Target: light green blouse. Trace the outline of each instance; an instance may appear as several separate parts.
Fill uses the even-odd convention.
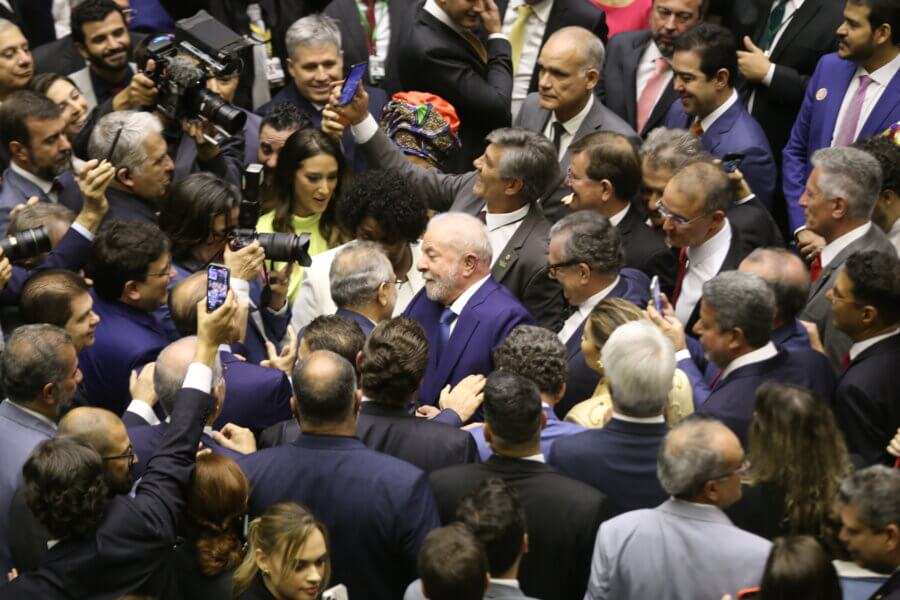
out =
[[[328,241],[322,236],[319,227],[322,214],[316,214],[306,217],[292,216],[292,225],[294,234],[310,233],[309,255],[314,256],[329,249]],[[291,273],[288,292],[288,302],[292,304],[303,280],[303,267],[295,263]],[[270,211],[259,218],[257,225],[257,231],[263,233],[273,233],[274,211]],[[282,261],[271,264],[276,269],[281,269],[286,265]]]

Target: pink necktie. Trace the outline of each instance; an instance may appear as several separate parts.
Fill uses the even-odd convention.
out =
[[[666,78],[665,76],[669,68],[669,64],[664,57],[658,57],[655,62],[655,70],[653,74],[647,82],[638,100],[637,107],[637,131],[641,132],[646,124],[653,110],[661,88]]]
[[[834,142],[833,146],[847,146],[854,142],[856,138],[856,132],[865,98],[866,89],[873,80],[867,75],[861,75],[858,88],[853,98],[848,106],[837,135]]]

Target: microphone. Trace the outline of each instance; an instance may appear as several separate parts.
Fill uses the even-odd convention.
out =
[[[181,56],[177,56],[172,58],[167,66],[171,80],[175,82],[180,88],[186,89],[199,84],[204,76],[203,70],[197,66],[188,58]]]

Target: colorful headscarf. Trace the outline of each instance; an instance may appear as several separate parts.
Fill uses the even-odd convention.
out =
[[[459,119],[453,106],[441,97],[428,93],[412,91],[396,93],[385,107],[381,119],[381,127],[404,153],[420,157],[438,167],[444,159],[461,145],[457,133],[459,125]]]
[[[900,122],[897,122],[887,129],[882,135],[894,143],[900,146]]]

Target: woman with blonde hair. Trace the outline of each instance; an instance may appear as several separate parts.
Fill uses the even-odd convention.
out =
[[[317,600],[326,587],[330,574],[330,559],[325,528],[308,510],[295,503],[287,502],[274,505],[249,524],[247,551],[243,561],[235,571],[233,580],[235,600]]]

